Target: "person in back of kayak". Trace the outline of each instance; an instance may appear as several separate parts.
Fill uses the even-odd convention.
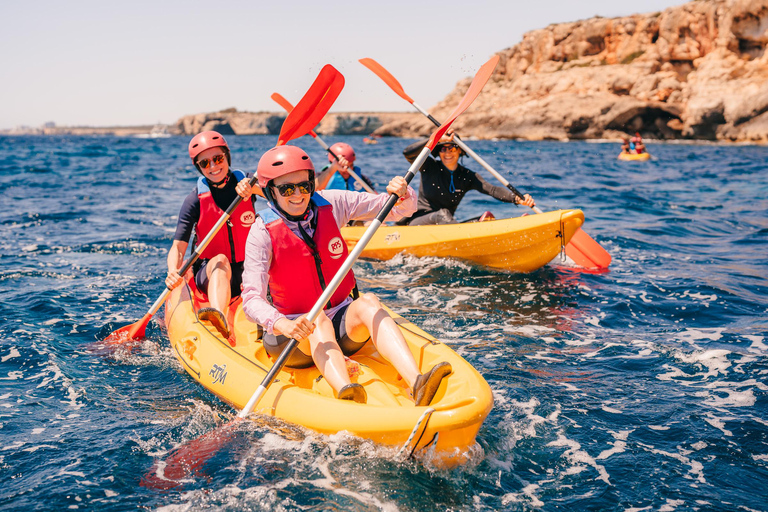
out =
[[[433,157],[439,156],[439,161],[428,157],[422,168],[417,211],[411,218],[398,222],[398,224],[407,224],[412,226],[457,223],[454,216],[460,202],[468,191],[473,190],[489,195],[501,201],[524,205],[532,207],[535,203],[531,196],[526,194],[523,201],[505,187],[491,185],[480,176],[459,163],[459,159],[464,153],[453,141],[453,133],[443,137],[432,152]],[[426,143],[426,140],[413,143],[404,149],[403,154],[410,163],[414,161]]]
[[[182,284],[183,278],[178,274],[194,230],[195,244],[205,237],[239,194],[244,199],[233,212],[228,222],[219,230],[193,266],[193,270],[196,287],[208,296],[210,307],[201,308],[198,314],[200,319],[210,321],[225,338],[230,337],[225,312],[232,297],[240,295],[246,239],[251,225],[255,219],[255,196],[246,174],[241,171],[230,169],[231,159],[229,147],[222,135],[214,131],[205,131],[192,138],[187,151],[200,175],[193,191],[185,198],[180,211],[173,243],[168,253],[166,285],[172,289]]]
[[[362,174],[359,167],[355,166],[356,155],[354,149],[348,144],[340,142],[329,147],[334,154],[339,157],[338,162],[329,151],[328,158],[330,163],[323,168],[318,175],[317,180],[319,190],[345,190],[364,191],[365,187],[352,176],[349,172],[351,168],[371,189],[375,191],[373,184],[370,179]]]
[[[637,154],[645,153],[646,149],[639,132],[635,132],[635,136],[632,137],[631,142],[634,149]]]
[[[393,178],[387,187],[387,195],[334,190],[314,191],[314,166],[306,153],[296,146],[279,146],[266,152],[259,161],[257,172],[260,185],[269,203],[269,208],[259,212],[247,238],[243,284],[243,309],[248,318],[264,327],[263,345],[269,354],[276,358],[291,337],[301,341],[285,365],[296,368],[305,368],[315,364],[334,391],[337,398],[365,403],[368,397],[363,386],[350,380],[345,360],[371,340],[380,354],[394,366],[412,390],[416,405],[429,405],[442,379],[453,371],[447,362],[436,364],[427,374],[421,374],[401,331],[373,293],[358,295],[354,273],[350,270],[313,325],[306,316],[349,254],[339,229],[351,219],[373,220],[393,192],[401,198],[387,217],[392,221],[415,211],[415,194],[402,177]],[[271,297],[271,305],[267,298],[267,290]]]

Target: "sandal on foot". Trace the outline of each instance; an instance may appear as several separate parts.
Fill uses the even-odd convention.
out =
[[[209,322],[214,326],[225,339],[228,339],[230,335],[226,319],[222,312],[214,308],[208,307],[202,308],[198,311],[198,318]]]
[[[350,400],[358,403],[365,404],[367,400],[367,394],[364,387],[357,383],[352,383],[342,387],[338,393],[337,398],[343,400]]]
[[[430,404],[434,397],[443,379],[452,372],[452,366],[447,362],[441,362],[434,366],[428,373],[419,375],[416,380],[413,390],[413,397],[417,406],[425,406]]]

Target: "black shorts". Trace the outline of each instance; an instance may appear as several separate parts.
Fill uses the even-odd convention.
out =
[[[198,290],[199,290],[207,295],[209,281],[206,270],[209,260],[204,260],[200,259],[192,266],[195,274],[195,284]],[[231,264],[232,276],[230,284],[232,298],[240,296],[241,292],[242,278],[244,267],[244,262],[238,262]]]
[[[334,329],[335,336],[340,348],[345,356],[351,356],[362,348],[370,339],[370,337],[362,342],[358,342],[351,339],[346,332],[345,321],[348,305],[341,310],[331,319]],[[287,336],[270,334],[265,332],[263,336],[263,344],[265,349],[270,356],[277,358],[281,353],[284,347],[291,340]],[[286,366],[299,369],[311,367],[314,363],[310,354],[306,354],[296,349],[286,363]]]

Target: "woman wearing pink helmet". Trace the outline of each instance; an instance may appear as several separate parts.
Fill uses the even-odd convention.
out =
[[[411,387],[417,405],[426,405],[432,400],[442,379],[452,371],[449,363],[441,363],[422,375],[398,327],[374,295],[369,292],[358,296],[353,271],[347,274],[314,325],[305,317],[347,257],[348,251],[339,229],[351,219],[373,220],[393,192],[401,198],[386,220],[397,220],[415,211],[416,195],[401,176],[393,178],[387,187],[387,194],[376,195],[342,190],[314,191],[314,166],[305,152],[296,146],[279,146],[266,152],[258,164],[259,183],[269,203],[269,208],[259,212],[247,238],[243,287],[243,309],[247,316],[264,327],[264,348],[276,358],[290,338],[300,340],[299,344],[286,366],[300,368],[315,364],[334,390],[337,398],[365,403],[367,398],[364,386],[350,381],[344,356],[354,354],[371,338],[380,354],[390,362]],[[266,298],[269,289],[271,304]]]
[[[196,168],[201,174],[193,191],[185,198],[180,211],[173,243],[167,257],[168,272],[165,284],[172,289],[184,282],[178,271],[181,266],[193,232],[197,242],[203,239],[238,195],[248,200],[242,201],[234,211],[226,225],[219,230],[193,266],[196,287],[208,296],[210,307],[202,308],[198,313],[199,318],[210,321],[226,339],[230,335],[224,313],[232,297],[240,294],[246,240],[248,231],[255,218],[254,195],[247,176],[242,171],[230,169],[231,159],[229,148],[223,136],[216,131],[206,131],[195,136],[189,143],[189,154]]]
[[[356,158],[355,150],[348,144],[342,142],[338,142],[330,147],[332,154],[328,153],[329,164],[324,167],[318,175],[317,181],[319,189],[364,191],[364,186],[353,177],[349,172],[351,168],[373,191],[375,189],[370,179],[362,174],[360,168],[354,165]],[[340,159],[336,160],[333,155],[335,155]]]

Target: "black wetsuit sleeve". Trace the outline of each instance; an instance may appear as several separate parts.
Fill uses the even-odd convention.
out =
[[[193,232],[194,227],[200,216],[200,205],[196,187],[185,199],[180,210],[175,234],[173,239],[189,243]]]
[[[471,173],[470,186],[471,188],[501,201],[511,203],[515,203],[516,195],[504,186],[495,186],[484,180],[481,176],[474,172],[470,171]]]
[[[406,147],[403,151],[404,156],[409,163],[413,163],[416,159],[426,144],[428,143],[429,139],[424,139],[413,143]]]

